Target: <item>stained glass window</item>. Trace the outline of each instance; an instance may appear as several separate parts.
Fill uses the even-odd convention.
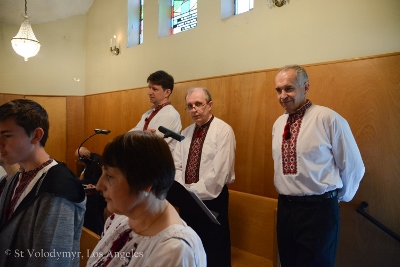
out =
[[[142,44],[143,42],[143,24],[144,10],[143,1],[145,0],[140,0],[140,17],[139,21],[140,19],[139,34],[139,44]]]
[[[235,0],[235,15],[240,14],[246,12],[247,12],[252,9],[253,9],[254,5],[254,0]]]
[[[197,0],[172,0],[172,34],[174,34],[197,27]]]

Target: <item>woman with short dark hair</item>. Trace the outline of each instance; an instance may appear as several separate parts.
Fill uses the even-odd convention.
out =
[[[171,153],[167,144],[163,139],[154,134],[136,131],[117,136],[111,142],[107,144],[102,155],[102,163],[103,173],[96,187],[103,195],[107,203],[107,209],[113,213],[106,222],[105,229],[101,239],[90,256],[87,266],[206,266],[206,257],[203,246],[199,237],[179,216],[177,212],[165,198],[168,190],[174,181],[175,169]]]

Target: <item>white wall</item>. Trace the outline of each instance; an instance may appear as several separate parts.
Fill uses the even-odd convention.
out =
[[[33,25],[32,26],[35,35],[41,44],[41,48],[38,54],[25,62],[23,58],[15,53],[11,45],[11,40],[18,32],[20,25],[12,25],[4,23],[0,23],[0,93],[28,94],[37,95],[85,95],[86,41],[86,15],[80,15],[69,18],[56,21]],[[79,82],[73,80],[79,78]]]
[[[27,62],[13,54],[9,41],[16,33],[18,29],[9,30],[10,26],[4,27],[1,36],[7,35],[6,40],[0,36],[0,92],[9,92],[10,88],[21,93],[31,93],[53,95],[86,95],[110,91],[135,88],[145,86],[148,75],[159,69],[163,69],[172,74],[177,82],[186,80],[279,67],[286,64],[305,64],[354,58],[396,52],[400,52],[400,0],[360,0],[356,1],[340,0],[293,0],[287,5],[280,8],[269,9],[265,0],[255,0],[255,8],[249,12],[223,20],[220,19],[220,0],[200,0],[198,6],[198,25],[195,29],[163,38],[158,38],[158,0],[145,0],[144,44],[126,49],[127,0],[96,0],[86,16],[86,31],[80,27],[85,24],[84,19],[73,18],[34,26],[35,33],[40,41],[54,40],[48,47],[43,46],[38,56]],[[109,51],[109,41],[116,33],[121,50],[120,56],[112,56]],[[22,65],[27,77],[15,84],[15,77],[23,78],[18,74]],[[64,31],[71,35],[69,43],[60,39]],[[74,76],[80,76],[80,83],[71,81]],[[61,33],[54,28],[60,23],[63,27]],[[63,46],[69,53],[62,54],[59,46]],[[46,60],[53,60],[49,68]],[[48,50],[60,52],[53,55]],[[7,58],[6,65],[3,61],[3,56]],[[55,42],[53,34],[58,34]],[[86,61],[82,58],[86,53]],[[85,46],[87,51],[81,51]],[[86,63],[86,70],[82,69]]]
[[[254,9],[249,12],[223,20],[220,19],[220,0],[206,0],[198,1],[198,24],[197,28],[168,37],[158,39],[158,0],[145,0],[144,44],[126,49],[126,0],[107,1],[97,0],[87,15],[88,31],[88,47],[96,47],[88,52],[86,94],[92,94],[100,92],[133,88],[146,85],[146,78],[153,71],[163,69],[171,73],[177,81],[272,68],[294,63],[301,64],[352,58],[400,51],[400,0],[366,0],[360,1],[334,0],[292,0],[289,5],[279,8],[269,9],[265,0],[256,0]],[[106,52],[110,38],[114,33],[118,34],[122,50],[120,56],[111,56]]]

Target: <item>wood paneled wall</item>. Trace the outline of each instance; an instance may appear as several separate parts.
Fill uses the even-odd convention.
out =
[[[400,132],[400,53],[365,58],[306,65],[311,85],[308,97],[313,103],[331,108],[347,119],[360,149],[366,168],[366,172],[355,198],[349,203],[341,203],[341,234],[337,262],[336,266],[400,266],[400,244],[355,211],[363,200],[369,204],[367,212],[400,235],[400,212],[397,196],[397,192],[400,187],[400,141],[398,137]],[[276,98],[274,79],[277,69],[207,78],[176,83],[171,99],[172,103],[181,114],[182,123],[184,128],[193,123],[184,109],[184,96],[187,89],[197,86],[208,87],[214,100],[213,114],[230,124],[234,130],[237,144],[235,169],[236,173],[236,181],[228,188],[235,190],[270,197],[277,197],[273,182],[273,162],[271,152],[271,132],[273,123],[283,111]],[[82,97],[34,97],[48,109],[51,120],[55,119],[67,126],[50,132],[49,145],[45,147],[55,155],[59,152],[68,154],[59,156],[75,171],[73,152],[85,138],[92,134],[95,128],[110,129],[110,135],[97,135],[84,144],[89,150],[101,154],[105,144],[115,136],[124,133],[136,125],[142,114],[151,107],[147,95],[147,88],[136,89],[112,92]],[[23,96],[0,94],[0,103]],[[58,140],[54,144],[50,143],[53,138]],[[51,121],[51,126],[60,125]]]

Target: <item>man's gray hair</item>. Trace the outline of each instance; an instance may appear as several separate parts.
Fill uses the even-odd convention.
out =
[[[203,91],[205,94],[205,98],[207,103],[208,103],[213,100],[212,99],[211,95],[208,89],[207,88],[200,87],[196,87],[188,89],[185,95],[185,100],[186,102],[186,97],[194,91],[197,90],[203,90]]]
[[[308,75],[305,69],[302,67],[298,65],[287,65],[283,67],[279,69],[280,70],[276,73],[278,74],[283,71],[289,70],[290,69],[294,69],[296,74],[296,78],[295,76],[296,82],[298,87],[304,87],[306,82],[307,83],[309,82]]]

